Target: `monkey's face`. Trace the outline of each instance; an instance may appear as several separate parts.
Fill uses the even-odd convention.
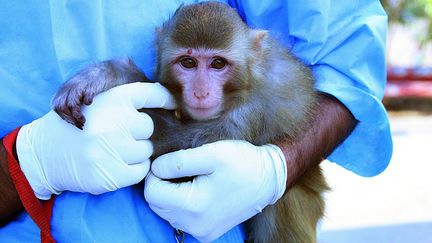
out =
[[[215,50],[200,48],[201,49],[189,48],[184,48],[177,55],[173,57],[173,61],[171,67],[171,71],[177,82],[181,85],[182,89],[181,100],[183,109],[192,119],[199,120],[206,120],[218,117],[222,112],[224,104],[224,86],[229,79],[232,65],[222,52]]]
[[[244,101],[250,86],[249,58],[251,49],[255,44],[249,40],[249,30],[235,10],[225,4],[213,2],[207,2],[203,4],[197,4],[180,7],[173,16],[158,31],[158,64],[157,73],[159,81],[172,92],[182,113],[187,117],[196,120],[207,120],[219,117]]]

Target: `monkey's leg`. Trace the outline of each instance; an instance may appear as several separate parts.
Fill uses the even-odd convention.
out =
[[[289,189],[283,197],[274,205],[269,206],[263,210],[263,212],[257,215],[247,222],[247,227],[250,242],[276,242],[299,243],[312,243],[316,242],[316,229],[318,220],[324,216],[324,211],[325,203],[322,194],[329,189],[324,177],[319,166],[317,166],[305,174],[293,187]]]
[[[94,97],[98,94],[119,85],[134,82],[147,82],[149,81],[144,74],[135,64],[131,59],[123,59],[119,60],[110,60],[88,66],[63,84],[58,91],[52,101],[52,107],[57,113],[63,119],[81,129],[85,123],[85,119],[81,111],[81,105],[90,105]]]

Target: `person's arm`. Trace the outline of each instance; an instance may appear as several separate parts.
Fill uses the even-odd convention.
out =
[[[23,210],[23,207],[17,192],[10,176],[7,159],[7,154],[4,146],[2,140],[0,143],[0,225],[3,225],[13,219],[15,215]]]
[[[276,38],[290,48],[294,55],[301,59],[304,63],[312,68],[316,80],[315,87],[318,91],[328,94],[334,97],[349,110],[358,122],[351,134],[329,155],[327,159],[361,176],[375,176],[382,172],[388,165],[392,154],[392,141],[389,122],[385,109],[381,102],[383,96],[386,79],[385,49],[387,25],[387,16],[378,0],[357,1],[355,5],[348,1],[339,1],[335,0],[295,2],[291,1],[263,1],[259,2],[248,0],[230,0],[231,5],[236,7],[248,25],[275,33]]]
[[[329,95],[321,94],[320,97],[319,108],[316,112],[315,117],[309,129],[296,141],[280,141],[276,143],[281,149],[285,156],[287,164],[287,189],[291,187],[308,169],[319,164],[324,159],[328,157],[334,150],[351,132],[354,128],[357,122],[353,116],[347,108],[335,98]]]

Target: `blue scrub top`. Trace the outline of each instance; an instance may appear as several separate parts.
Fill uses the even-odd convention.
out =
[[[154,70],[155,54],[153,42],[155,28],[169,18],[180,4],[199,2],[194,0],[176,1],[137,0],[109,1],[63,0],[30,2],[1,0],[0,19],[0,138],[15,128],[40,117],[49,111],[51,98],[62,83],[87,64],[109,59],[130,56],[151,78]],[[385,73],[385,51],[387,18],[378,0],[360,0],[348,1],[326,0],[315,1],[277,0],[254,1],[250,0],[227,0],[237,10],[250,27],[266,29],[289,48],[306,64],[312,67],[317,80],[316,88],[337,97],[352,113],[359,122],[352,134],[332,153],[328,159],[362,176],[374,176],[386,169],[392,153],[392,143],[387,115],[381,101],[386,78]],[[52,223],[54,237],[60,242],[174,242],[173,229],[149,209],[143,197],[142,186],[138,185],[97,196],[81,193],[63,192],[55,201]],[[24,211],[16,220],[0,229],[1,242],[39,242],[39,230]],[[242,242],[242,229],[236,226],[217,241],[220,242]],[[186,242],[194,242],[189,235]]]

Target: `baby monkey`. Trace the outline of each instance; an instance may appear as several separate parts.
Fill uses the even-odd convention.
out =
[[[204,144],[226,139],[246,140],[256,145],[272,143],[280,139],[296,140],[308,128],[317,104],[318,96],[313,87],[313,78],[310,70],[263,30],[250,29],[242,20],[235,10],[224,4],[215,2],[207,2],[180,7],[175,13],[157,32],[157,64],[155,79],[167,88],[175,98],[178,105],[176,112],[154,109],[142,110],[151,116],[155,124],[155,131],[151,138],[155,149],[155,156],[181,149],[193,148]],[[324,202],[321,194],[328,188],[319,165],[305,174],[276,204],[266,207],[263,211],[246,222],[249,242],[316,242],[316,223],[323,216]],[[73,77],[63,85],[53,100],[53,109],[64,119],[80,128],[84,126],[85,120],[80,109],[81,104],[89,105],[95,95],[118,85],[134,82],[151,82],[130,59],[105,61],[88,67]]]

